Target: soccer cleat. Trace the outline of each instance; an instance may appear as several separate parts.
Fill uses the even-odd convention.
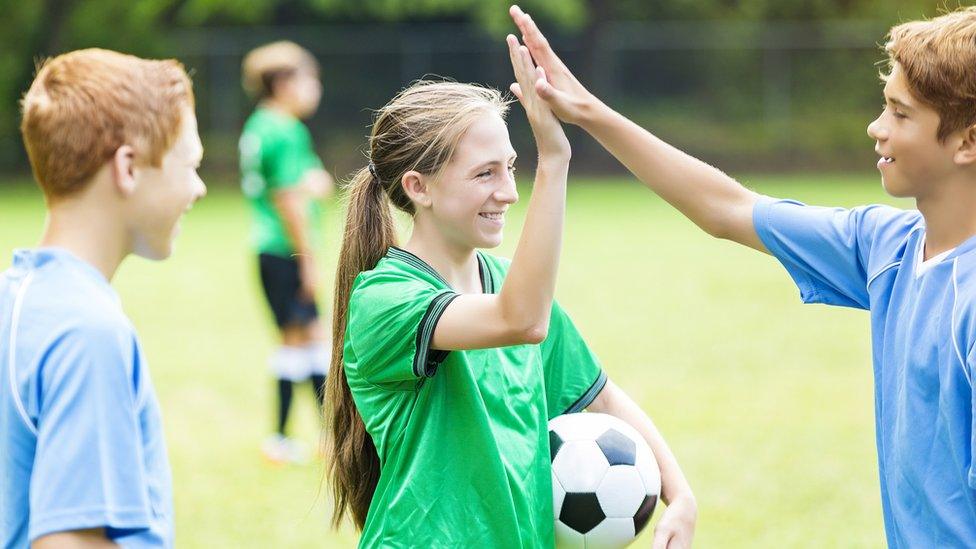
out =
[[[307,448],[300,441],[280,435],[272,435],[263,442],[261,447],[262,453],[267,460],[275,465],[295,464],[299,465],[307,463],[309,459]]]

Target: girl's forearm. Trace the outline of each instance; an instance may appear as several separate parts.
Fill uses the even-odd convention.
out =
[[[504,314],[512,324],[532,326],[543,334],[546,330],[551,312],[562,242],[566,200],[566,180],[568,176],[568,159],[549,160],[541,158],[520,239],[502,290],[499,296]]]
[[[673,453],[649,416],[621,389],[609,380],[606,386],[588,408],[589,411],[609,414],[623,420],[636,429],[649,445],[655,457],[661,473],[662,485],[662,498],[667,505],[679,497],[694,498],[692,490]]]

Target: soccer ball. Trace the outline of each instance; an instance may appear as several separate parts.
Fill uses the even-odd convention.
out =
[[[636,430],[623,421],[610,415],[595,413],[573,413],[557,417],[549,422],[556,543],[559,548],[604,549],[624,547],[633,541],[650,520],[659,497],[661,485],[659,468],[649,446]]]

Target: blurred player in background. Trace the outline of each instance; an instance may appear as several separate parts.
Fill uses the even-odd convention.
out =
[[[310,133],[302,120],[312,115],[318,107],[322,90],[317,62],[308,51],[293,43],[282,41],[259,47],[245,57],[242,68],[244,89],[259,103],[245,124],[239,145],[243,192],[251,203],[253,214],[252,243],[257,254],[261,283],[280,335],[280,345],[270,357],[271,369],[277,380],[278,405],[276,432],[261,445],[264,456],[274,463],[299,463],[306,460],[306,452],[302,445],[287,436],[286,430],[292,399],[294,383],[310,379],[321,409],[324,383],[330,361],[330,346],[320,322],[316,299],[319,283],[319,270],[314,250],[320,230],[321,211],[319,201],[333,191],[333,179],[315,153]]]

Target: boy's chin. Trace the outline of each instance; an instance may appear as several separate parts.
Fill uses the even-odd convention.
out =
[[[882,186],[886,193],[895,198],[912,198],[916,196],[914,189],[911,185],[907,185],[896,179],[882,176]]]
[[[138,246],[132,251],[133,255],[146,259],[154,261],[160,261],[168,259],[172,255],[173,247],[173,242],[169,240],[169,242],[152,245],[145,244]]]

